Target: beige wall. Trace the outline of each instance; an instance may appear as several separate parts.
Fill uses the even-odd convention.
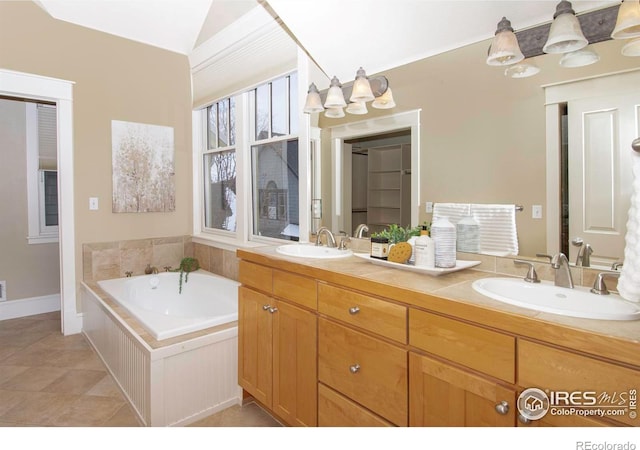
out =
[[[28,244],[27,239],[28,231],[26,149],[26,108],[24,102],[4,99],[0,99],[0,279],[7,282],[7,300],[23,299],[60,293],[58,244]]]
[[[588,67],[567,69],[558,67],[559,55],[545,55],[534,58],[543,71],[534,77],[519,79],[505,78],[503,69],[486,65],[485,60],[490,41],[485,41],[390,70],[384,73],[390,81],[397,107],[392,110],[374,110],[366,116],[348,116],[340,120],[321,118],[320,124],[323,128],[351,121],[421,108],[421,190],[420,222],[430,219],[424,211],[424,201],[443,202],[511,203],[524,205],[525,211],[517,214],[521,255],[532,255],[546,250],[545,125],[544,90],[542,85],[638,67],[638,58],[624,57],[619,53],[624,41],[608,41],[592,45],[602,58],[598,63]],[[543,220],[531,219],[531,206],[535,204],[543,205]],[[330,149],[323,145],[323,159],[329,158]],[[330,198],[330,191],[323,185],[323,198]],[[330,211],[324,209],[324,217],[330,219]]]
[[[0,2],[0,64],[2,68],[73,81],[74,160],[76,249],[76,279],[82,280],[82,243],[111,241],[191,234],[191,118],[190,67],[186,56],[142,44],[54,19],[32,2]],[[166,213],[116,214],[111,212],[111,120],[119,120],[174,127],[176,186],[176,212]],[[88,201],[91,196],[99,197],[100,211],[88,211]]]

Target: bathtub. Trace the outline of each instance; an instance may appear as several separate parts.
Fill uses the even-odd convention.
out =
[[[238,386],[237,367],[238,328],[237,323],[237,282],[200,270],[189,274],[188,282],[183,282],[182,293],[178,293],[179,273],[163,273],[95,282],[82,282],[80,291],[83,313],[83,333],[102,361],[129,403],[143,426],[179,426],[186,425],[231,406],[241,404],[243,390]]]
[[[98,281],[98,285],[110,295],[144,326],[157,341],[219,325],[237,321],[238,315],[237,295],[239,283],[217,275],[200,272],[189,273],[187,281],[183,281],[181,293],[179,290],[179,272],[166,272],[158,274]]]

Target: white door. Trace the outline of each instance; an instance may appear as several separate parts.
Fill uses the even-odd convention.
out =
[[[633,178],[631,141],[640,135],[640,94],[636,86],[630,86],[629,93],[623,95],[618,93],[599,97],[568,101],[569,185],[569,239],[581,238],[592,247],[591,264],[608,265],[615,261],[623,261],[625,237]],[[571,261],[575,262],[579,248],[569,244]]]

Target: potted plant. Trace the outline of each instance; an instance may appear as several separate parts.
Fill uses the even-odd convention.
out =
[[[419,226],[412,228],[408,226],[404,228],[396,224],[391,224],[385,229],[377,233],[375,233],[371,236],[378,237],[385,237],[389,239],[389,244],[393,244],[408,241],[411,237],[420,235],[421,227]]]
[[[188,282],[188,274],[199,269],[200,268],[198,260],[196,258],[188,257],[184,257],[181,261],[178,269],[175,269],[180,271],[179,284],[179,293],[183,292],[182,291],[183,278],[184,276],[184,283]]]

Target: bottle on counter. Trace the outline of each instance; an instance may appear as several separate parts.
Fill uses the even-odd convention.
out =
[[[389,239],[385,237],[370,237],[371,243],[370,257],[384,260],[388,260],[389,245]]]
[[[448,217],[443,216],[434,221],[431,226],[431,237],[434,241],[435,255],[435,267],[442,268],[451,268],[456,266],[456,227],[448,219]]]
[[[435,248],[433,239],[426,235],[420,235],[415,241],[414,251],[415,257],[415,266],[418,267],[435,268]]]
[[[460,220],[456,225],[457,243],[457,251],[464,252],[479,253],[479,240],[480,242],[479,223],[470,215]]]

